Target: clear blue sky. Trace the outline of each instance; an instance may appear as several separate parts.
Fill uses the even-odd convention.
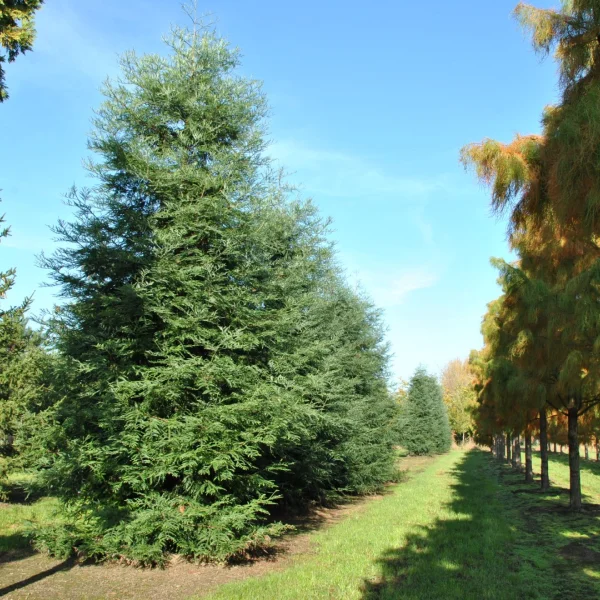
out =
[[[408,378],[419,362],[437,374],[448,360],[467,357],[470,349],[481,345],[480,322],[488,302],[498,295],[495,272],[488,263],[491,256],[509,257],[504,223],[490,215],[488,195],[460,165],[457,156],[462,145],[488,136],[509,141],[515,133],[538,132],[541,110],[557,96],[555,65],[536,56],[511,14],[517,0],[432,0],[428,3],[342,0],[291,2],[274,1],[199,0],[199,11],[213,13],[219,32],[243,51],[243,73],[264,81],[271,106],[271,154],[285,165],[293,180],[331,218],[342,264],[384,310],[396,378]],[[92,185],[81,165],[93,110],[100,102],[99,86],[106,76],[118,75],[117,54],[132,48],[139,52],[162,51],[161,36],[173,22],[185,22],[178,0],[48,0],[37,18],[38,37],[33,52],[19,58],[6,71],[11,98],[0,107],[0,184],[3,210],[12,229],[12,238],[2,243],[0,269],[16,265],[19,277],[11,301],[35,291],[34,312],[53,304],[53,290],[40,287],[47,274],[36,266],[36,254],[54,247],[49,225],[69,214],[62,197],[72,185]],[[553,6],[540,0],[537,6]]]

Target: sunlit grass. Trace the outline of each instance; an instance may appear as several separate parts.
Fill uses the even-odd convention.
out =
[[[585,460],[582,456],[580,459],[582,494],[590,501],[596,503],[600,503],[600,464],[594,460]],[[551,484],[558,487],[565,488],[569,488],[569,476],[568,457],[566,454],[554,453],[549,453],[549,473]],[[539,474],[541,469],[541,461],[539,452],[534,452],[533,457],[533,465],[534,473]],[[524,454],[522,454],[522,460],[524,461]]]
[[[518,516],[511,503],[512,499],[498,481],[497,467],[484,453],[455,451],[437,459],[408,481],[396,486],[388,496],[372,502],[364,511],[313,535],[314,553],[298,558],[292,566],[282,571],[224,586],[208,597],[215,600],[306,599],[476,599],[548,598],[551,590],[550,559],[539,554],[523,561],[525,550]]]

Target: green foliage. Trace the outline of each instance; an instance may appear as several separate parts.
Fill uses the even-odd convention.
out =
[[[49,319],[50,332],[68,373],[45,435],[44,482],[62,500],[64,520],[59,531],[39,531],[38,544],[59,555],[75,550],[97,558],[121,557],[141,563],[160,563],[169,551],[201,559],[225,559],[252,549],[282,531],[282,526],[265,521],[275,503],[295,507],[341,494],[373,491],[395,475],[391,434],[396,409],[387,389],[387,358],[378,312],[345,285],[327,239],[327,227],[310,204],[292,199],[265,157],[264,118],[267,108],[258,83],[237,76],[238,54],[221,39],[195,24],[193,30],[174,29],[168,57],[125,55],[121,81],[107,84],[90,145],[99,159],[89,167],[99,184],[91,190],[73,190],[70,199],[77,212],[74,223],[60,222],[55,231],[67,245],[45,260],[66,301]]]
[[[444,402],[447,408],[450,426],[456,437],[463,437],[467,434],[472,435],[474,426],[473,417],[477,405],[476,394],[473,384],[474,377],[468,362],[456,359],[447,364],[442,374],[442,385]]]
[[[8,95],[5,84],[5,75],[2,63],[14,61],[18,55],[31,50],[35,36],[34,21],[34,14],[41,6],[44,0],[0,0],[0,103],[7,99]]]
[[[600,6],[596,0],[564,0],[560,10],[539,9],[520,2],[516,9],[516,17],[531,34],[534,48],[545,55],[554,50],[561,74],[560,85],[562,96],[558,105],[544,110],[542,136],[518,136],[509,146],[488,140],[465,148],[462,154],[463,161],[474,166],[479,178],[492,186],[492,207],[510,209],[510,243],[520,258],[518,266],[499,263],[504,293],[488,321],[493,324],[485,334],[488,353],[487,381],[483,386],[486,396],[481,401],[495,404],[496,428],[521,431],[530,420],[532,409],[546,410],[545,404],[568,417],[572,480],[570,487],[572,508],[579,509],[581,505],[578,458],[578,421],[600,402],[600,359],[597,351],[600,334],[598,311],[600,276],[600,173],[597,156],[600,139],[600,80],[597,66],[600,62]]]
[[[435,377],[430,375],[422,368],[418,368],[411,379],[407,396],[402,405],[399,419],[400,445],[405,448],[412,454],[418,455],[443,453],[449,451],[451,444],[451,434],[447,411],[443,401],[443,394],[442,389]]]
[[[43,336],[28,327],[26,314],[30,304],[30,298],[26,298],[20,305],[0,309],[0,496],[4,495],[3,491],[7,476],[16,469],[20,470],[31,464],[39,423],[38,416],[47,406],[51,396],[49,392],[51,381],[50,366],[53,360],[44,347]],[[14,283],[16,270],[11,269],[0,274],[0,297],[4,302]],[[0,230],[0,240],[9,234],[9,229]],[[5,221],[0,218],[0,225]]]

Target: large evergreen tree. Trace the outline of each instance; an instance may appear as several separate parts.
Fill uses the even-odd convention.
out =
[[[408,393],[401,406],[400,423],[400,444],[412,454],[420,455],[442,453],[447,452],[451,445],[451,432],[446,408],[443,399],[443,391],[436,378],[428,374],[424,368],[420,367],[416,371],[410,381]]]
[[[395,408],[386,388],[386,357],[378,314],[343,283],[326,237],[328,228],[309,203],[291,202],[266,158],[263,126],[266,104],[258,83],[240,78],[235,71],[239,55],[211,32],[194,26],[193,30],[174,29],[168,57],[126,55],[121,82],[107,84],[90,145],[100,159],[89,166],[99,183],[94,189],[71,193],[77,220],[59,224],[56,231],[68,245],[45,260],[66,299],[49,324],[57,348],[75,373],[73,388],[56,407],[54,427],[48,429],[46,481],[64,502],[68,524],[60,531],[41,531],[37,542],[57,553],[81,552],[95,557],[121,556],[147,563],[161,561],[168,551],[201,558],[226,558],[263,542],[282,527],[261,524],[269,506],[277,502],[295,505],[326,498],[331,493],[372,491],[393,474],[390,428]]]

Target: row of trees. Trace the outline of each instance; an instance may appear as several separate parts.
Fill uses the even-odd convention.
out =
[[[44,316],[40,331],[27,327],[27,304],[0,312],[0,437],[4,469],[35,466],[39,485],[62,501],[59,524],[37,531],[37,546],[62,556],[76,552],[97,558],[122,557],[143,563],[158,563],[170,551],[196,558],[223,559],[260,545],[285,528],[268,517],[273,505],[295,509],[339,495],[371,492],[395,476],[396,404],[388,390],[388,358],[379,312],[345,282],[328,239],[328,225],[310,203],[297,199],[267,158],[265,120],[267,105],[259,83],[238,76],[238,53],[212,32],[195,23],[191,29],[174,28],[165,55],[124,56],[121,80],[107,84],[89,144],[96,157],[88,166],[96,185],[69,193],[74,220],[57,224],[55,231],[62,244],[55,254],[41,258],[63,296],[61,304]],[[15,276],[10,272],[2,275],[4,297]]]
[[[559,415],[567,424],[570,471],[570,506],[577,511],[582,506],[579,465],[581,423],[585,420],[587,437],[597,434],[595,412],[600,399],[600,244],[600,169],[597,155],[600,144],[600,5],[594,0],[564,1],[561,10],[543,10],[521,3],[516,8],[516,17],[532,35],[534,48],[545,55],[553,50],[560,69],[561,102],[544,110],[542,135],[517,136],[510,145],[487,139],[463,148],[463,162],[474,167],[480,180],[491,186],[493,210],[509,214],[509,243],[520,259],[512,265],[495,259],[503,294],[490,304],[482,326],[486,347],[471,356],[471,364],[478,376],[479,408],[477,414],[478,439],[502,452],[501,436],[508,434],[508,443],[523,433],[526,444],[526,478],[531,479],[531,436],[540,436],[542,460],[542,487],[549,486],[547,458],[548,413]]]

